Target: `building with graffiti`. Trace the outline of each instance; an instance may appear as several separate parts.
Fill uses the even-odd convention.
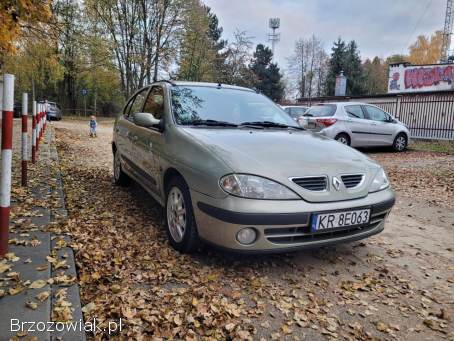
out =
[[[453,77],[454,79],[454,64],[415,65],[413,65],[406,63],[402,63],[398,64],[391,64],[389,68],[388,93],[428,92],[429,91],[441,91],[454,90]]]

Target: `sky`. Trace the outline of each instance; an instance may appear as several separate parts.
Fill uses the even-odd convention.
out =
[[[429,35],[438,30],[442,30],[444,26],[446,4],[446,0],[322,0],[203,0],[205,4],[212,8],[224,30],[224,38],[231,39],[235,30],[246,31],[248,35],[254,37],[254,43],[267,43],[268,25],[268,19],[272,17],[279,17],[281,22],[280,34],[282,39],[276,44],[275,58],[281,68],[286,69],[288,65],[286,58],[292,54],[296,40],[300,38],[309,38],[313,33],[324,42],[325,49],[330,52],[333,43],[339,36],[346,41],[354,40],[358,43],[362,59],[371,58],[378,56],[382,58],[397,53],[407,53],[409,46],[416,40],[417,36],[422,34]]]

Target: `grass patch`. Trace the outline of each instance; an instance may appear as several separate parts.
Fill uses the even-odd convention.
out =
[[[437,141],[417,140],[413,140],[410,146],[409,145],[409,149],[423,151],[442,153],[454,154],[454,141]]]

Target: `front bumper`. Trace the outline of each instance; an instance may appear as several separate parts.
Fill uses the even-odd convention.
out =
[[[223,199],[215,199],[195,191],[191,191],[193,205],[199,235],[202,240],[220,247],[242,252],[278,252],[319,247],[327,245],[363,239],[378,233],[384,229],[385,220],[394,204],[395,196],[391,188],[383,191],[369,194],[367,197],[348,201],[317,203],[309,203],[302,200],[290,201],[277,201],[244,199],[230,196]],[[357,227],[336,229],[314,233],[310,229],[312,213],[318,213],[356,209],[371,208],[371,216],[369,224]],[[237,232],[245,227],[253,227],[258,233],[257,239],[250,245],[241,245],[236,238]]]

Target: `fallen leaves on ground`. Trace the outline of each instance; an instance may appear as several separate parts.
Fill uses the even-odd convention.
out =
[[[76,130],[58,129],[58,143],[69,218],[54,228],[73,237],[71,245],[75,251],[84,316],[87,321],[96,316],[103,323],[121,318],[124,324],[122,335],[110,338],[210,339],[291,339],[302,335],[310,339],[336,338],[367,340],[373,340],[395,335],[402,339],[410,334],[415,338],[440,336],[441,331],[422,324],[435,304],[432,300],[421,307],[423,292],[403,269],[388,262],[409,256],[397,248],[379,244],[380,239],[337,248],[329,248],[303,253],[298,262],[295,255],[236,257],[208,249],[191,256],[178,253],[168,245],[163,225],[164,216],[160,207],[142,190],[134,185],[129,188],[114,187],[111,178],[110,133],[95,140],[78,134]],[[417,326],[410,331],[399,328],[397,323]],[[382,250],[379,254],[369,254],[367,250]],[[452,330],[440,322],[437,328]],[[107,335],[96,335],[94,339],[101,339]],[[392,181],[399,181],[392,172]],[[436,322],[442,321],[436,316],[432,316]]]

